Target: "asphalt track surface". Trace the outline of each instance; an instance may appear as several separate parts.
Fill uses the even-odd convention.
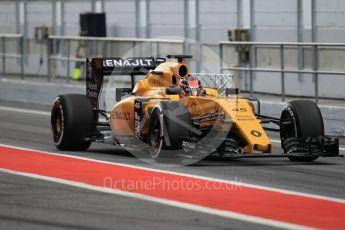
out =
[[[268,229],[272,227],[216,216],[117,195],[103,193],[61,184],[0,172],[0,229],[104,229],[212,229]],[[294,163],[285,158],[266,158],[259,159],[220,160],[216,159],[203,161],[191,166],[172,168],[163,168],[171,171],[232,181],[237,181],[251,184],[295,191],[335,198],[345,199],[345,158],[321,158],[314,162],[308,163]],[[39,106],[4,102],[0,102],[0,144],[10,145],[51,152],[62,153],[55,149],[52,143],[49,124],[50,120],[48,113],[50,108]],[[106,161],[151,168],[159,168],[140,161],[124,151],[109,145],[93,144],[87,152],[63,152],[65,154]],[[282,153],[278,143],[274,142],[274,153]],[[278,140],[278,137],[273,135],[273,139]],[[344,150],[340,152],[345,155]]]

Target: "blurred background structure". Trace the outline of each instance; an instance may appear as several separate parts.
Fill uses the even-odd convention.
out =
[[[55,79],[62,79],[68,82],[72,79],[83,78],[83,64],[86,56],[163,56],[168,53],[190,53],[195,56],[191,63],[193,72],[232,72],[239,76],[238,83],[242,91],[267,93],[281,95],[281,99],[285,101],[285,95],[304,96],[327,98],[345,99],[345,23],[345,1],[341,0],[324,1],[320,0],[203,0],[55,0],[48,1],[37,0],[0,0],[0,16],[1,72],[3,77],[9,78],[18,76],[22,78],[37,77],[51,81]],[[99,36],[95,38],[82,33],[80,22],[80,15],[86,12],[105,13],[104,21],[106,37]],[[255,42],[245,44],[236,42]],[[95,25],[102,25],[99,20]]]

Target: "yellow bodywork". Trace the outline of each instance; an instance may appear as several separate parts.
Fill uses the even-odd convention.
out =
[[[181,99],[178,95],[166,95],[166,88],[177,88],[181,78],[189,77],[189,67],[184,63],[166,62],[159,65],[155,70],[148,73],[144,79],[137,82],[133,90],[133,96],[124,99],[116,104],[113,108],[110,115],[110,123],[113,135],[117,137],[126,136],[135,136],[135,99],[148,99],[142,105],[142,122],[141,132],[147,135],[149,117],[152,109],[160,100],[167,100],[180,101],[186,105],[192,118],[194,117],[216,112],[220,116],[222,116],[224,122],[232,122],[231,129],[224,131],[236,133],[245,144],[244,153],[252,153],[256,151],[272,153],[272,145],[266,133],[262,127],[259,120],[254,116],[254,108],[251,102],[243,98],[235,96],[224,97],[219,95],[216,89],[205,88],[202,96],[192,96]],[[216,120],[206,120],[199,125],[202,126],[213,125]]]

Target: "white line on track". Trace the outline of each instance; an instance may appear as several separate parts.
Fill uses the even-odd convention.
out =
[[[278,143],[282,143],[280,142],[282,141],[278,140],[271,139],[271,142]]]
[[[24,109],[9,107],[4,106],[0,106],[0,110],[7,111],[23,113],[27,113],[31,114],[40,115],[50,116],[50,112],[42,111],[33,110],[29,109]]]
[[[229,211],[225,211],[206,207],[192,204],[186,203],[165,199],[155,197],[137,193],[129,192],[102,187],[94,186],[83,183],[77,182],[56,178],[27,173],[4,169],[0,169],[1,172],[24,176],[32,178],[39,179],[62,184],[91,190],[101,192],[113,194],[132,198],[139,199],[147,201],[180,208],[203,213],[211,215],[219,216],[227,218],[236,219],[242,221],[269,226],[286,229],[314,229],[304,226],[278,221],[257,217],[238,213]]]
[[[33,110],[29,109],[23,109],[11,107],[4,106],[0,106],[0,110],[16,112],[25,113],[33,114],[42,115],[50,116],[50,112],[42,111]],[[278,140],[271,139],[271,142],[276,143],[282,143],[280,142],[282,141]],[[344,151],[345,151],[345,147],[340,147],[339,150]]]

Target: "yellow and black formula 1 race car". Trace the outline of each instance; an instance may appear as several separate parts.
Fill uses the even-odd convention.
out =
[[[189,55],[168,55],[167,59],[176,61],[168,61],[164,58],[88,58],[86,62],[86,95],[73,94],[61,95],[56,98],[53,104],[51,115],[51,121],[54,143],[59,150],[86,150],[92,142],[99,142],[110,143],[136,149],[140,146],[148,146],[141,149],[154,160],[159,161],[184,156],[202,158],[211,154],[235,158],[244,157],[261,157],[284,156],[293,161],[311,161],[316,159],[320,156],[339,156],[339,146],[338,139],[325,136],[322,115],[317,105],[311,101],[301,100],[292,101],[286,104],[279,119],[260,114],[260,102],[250,98],[243,97],[238,95],[238,89],[228,87],[227,82],[231,75],[212,74],[216,79],[202,83],[207,74],[191,74],[189,68],[184,59],[192,57]],[[131,88],[116,89],[117,102],[109,113],[99,109],[99,102],[104,76],[129,74],[132,78]],[[265,130],[280,132],[281,144],[284,153],[278,154],[272,154],[272,144]],[[134,75],[145,75],[144,79],[135,82]],[[275,124],[277,128],[267,128],[266,123]],[[101,120],[102,115],[105,119]]]

